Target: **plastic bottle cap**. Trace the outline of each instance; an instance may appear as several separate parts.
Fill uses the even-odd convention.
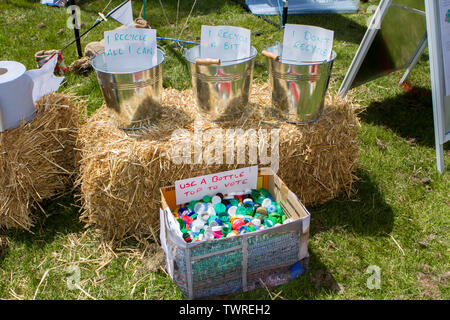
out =
[[[247,209],[243,206],[239,206],[241,207],[238,207],[236,211],[236,215],[239,215],[237,216],[241,215],[243,216],[247,214]]]
[[[272,204],[267,207],[267,211],[270,213],[274,213],[277,212],[277,209],[275,205]]]
[[[265,196],[266,197],[270,196],[270,193],[267,189],[261,188],[260,187],[259,192]]]
[[[267,198],[265,196],[261,195],[256,199],[256,201],[257,203],[262,204],[262,202]]]
[[[199,214],[198,217],[205,222],[208,221],[209,216],[210,216],[209,212],[203,212]]]
[[[209,207],[207,211],[207,213],[211,216],[212,215],[216,215],[216,213],[214,209],[214,207]]]
[[[236,210],[237,212],[238,207],[234,206],[231,206],[227,211],[230,216],[235,216],[236,214]]]
[[[215,205],[222,202],[222,200],[219,196],[215,195],[217,196],[212,197],[211,202],[214,206]]]
[[[212,227],[214,226],[218,226],[219,224],[218,220],[219,221],[220,221],[217,216],[210,216],[208,219],[208,225]]]
[[[239,200],[234,198],[232,199],[230,199],[230,203],[234,206],[237,206],[239,204]]]
[[[239,230],[239,228],[243,226],[244,224],[245,226],[245,222],[244,221],[240,219],[237,219],[233,221],[232,228],[235,230]]]
[[[254,219],[251,221],[253,225],[258,226],[258,227],[261,226],[261,220],[257,219]]]
[[[268,212],[266,208],[264,207],[260,207],[256,209],[256,213],[260,214],[264,216],[267,216],[268,214]]]
[[[241,234],[248,232],[247,226],[245,225],[241,226],[238,230],[238,233]]]
[[[194,207],[194,211],[197,213],[199,213],[203,211],[207,210],[207,206],[206,208],[204,204],[205,203],[200,202],[196,203]]]
[[[214,209],[217,214],[220,214],[226,212],[226,206],[222,203],[219,202],[214,205]]]
[[[277,223],[273,220],[274,219],[270,217],[266,219],[265,218],[264,225],[267,227],[271,227]]]
[[[262,204],[261,202],[262,207],[268,208],[272,203],[272,202],[269,198],[265,198],[262,202]]]

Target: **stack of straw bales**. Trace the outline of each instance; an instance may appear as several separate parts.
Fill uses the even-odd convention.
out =
[[[34,225],[37,212],[33,210],[38,207],[43,211],[40,201],[62,194],[68,186],[73,186],[73,180],[75,176],[76,161],[74,148],[76,143],[78,129],[81,117],[80,104],[68,95],[52,93],[45,96],[36,103],[36,117],[28,123],[22,123],[19,127],[0,133],[0,195],[0,229],[18,228],[29,230]]]
[[[109,238],[119,240],[129,236],[152,234],[156,240],[160,203],[160,187],[173,185],[175,180],[253,165],[245,152],[246,160],[244,164],[227,164],[225,152],[230,145],[224,142],[222,164],[213,163],[187,164],[174,157],[176,149],[196,150],[194,145],[182,145],[186,141],[173,138],[174,129],[183,129],[191,133],[200,126],[202,130],[212,129],[243,128],[245,133],[234,140],[235,150],[237,145],[248,142],[248,129],[268,129],[279,129],[279,169],[277,173],[305,205],[322,203],[342,193],[350,194],[353,182],[357,179],[354,175],[358,156],[357,135],[359,124],[354,108],[347,102],[328,96],[323,116],[313,124],[299,126],[275,120],[266,116],[271,101],[270,90],[267,84],[253,86],[250,101],[250,113],[238,120],[218,123],[213,123],[198,118],[195,106],[195,99],[191,90],[181,91],[166,88],[163,93],[163,114],[158,123],[142,132],[132,134],[116,128],[109,119],[106,107],[100,108],[80,130],[78,147],[81,151],[79,184],[83,209],[82,221],[97,226]],[[258,159],[258,166],[271,166],[263,163]],[[206,152],[204,143],[201,151]]]

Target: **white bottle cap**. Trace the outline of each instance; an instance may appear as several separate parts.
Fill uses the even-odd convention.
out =
[[[267,208],[272,204],[272,201],[268,198],[266,198],[262,201],[261,206]]]

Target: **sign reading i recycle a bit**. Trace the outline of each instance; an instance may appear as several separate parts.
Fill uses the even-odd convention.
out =
[[[155,29],[143,29],[130,28],[126,29],[121,29],[104,32],[105,46],[105,61],[108,68],[115,71],[137,71],[136,69],[142,70],[150,68],[157,64],[157,54],[156,31]]]

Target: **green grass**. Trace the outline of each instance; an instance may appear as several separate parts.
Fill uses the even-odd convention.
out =
[[[357,174],[360,180],[355,186],[356,192],[350,199],[341,197],[319,206],[307,207],[312,214],[310,240],[310,270],[304,277],[272,289],[272,293],[287,299],[449,299],[449,249],[450,185],[448,144],[445,148],[446,172],[442,175],[436,171],[431,97],[406,94],[397,84],[403,73],[396,72],[349,91],[349,97],[365,108],[360,115],[362,127],[359,135],[360,161]],[[33,232],[11,231],[5,233],[10,241],[9,250],[0,256],[0,298],[53,299],[181,299],[182,295],[173,282],[161,269],[155,270],[149,262],[152,253],[148,246],[131,240],[112,251],[103,246],[92,229],[87,229],[78,221],[79,209],[72,195],[44,202],[49,217],[41,217]],[[64,9],[45,7],[35,1],[9,0],[7,4],[0,2],[0,60],[18,60],[29,69],[35,68],[34,54],[37,50],[60,48],[73,39],[73,33],[64,26],[69,16]],[[251,38],[259,53],[265,45],[282,40],[282,32],[230,1],[199,1],[181,38],[187,40],[199,40],[201,24],[225,24],[245,27],[262,34]],[[338,56],[334,65],[330,91],[337,92],[365,31],[366,9],[369,4],[362,4],[359,14],[289,16],[289,22],[321,26],[335,31],[335,50]],[[176,18],[177,1],[164,1],[164,13],[158,0],[148,1],[147,19],[160,36],[177,37],[188,16],[193,1],[181,1],[178,22]],[[168,54],[164,69],[164,86],[182,90],[190,87],[190,79],[180,49],[161,42]],[[88,101],[91,113],[104,102],[94,73],[87,76],[68,74],[66,83],[60,90],[74,92]],[[428,57],[427,51],[409,77],[410,84],[429,93],[430,87]],[[108,1],[82,1],[82,32],[96,21],[97,12],[102,11]],[[365,270],[372,265],[380,266],[382,288],[371,290],[365,284],[370,275]],[[109,19],[83,39],[83,43],[100,39],[103,32],[119,25]],[[254,76],[255,82],[266,82],[268,77],[265,60],[258,55]],[[269,291],[263,289],[227,297],[233,299],[270,299]],[[74,276],[69,272],[72,265],[80,268],[81,289],[70,290],[66,281]],[[67,64],[77,58],[74,46],[63,53]],[[387,149],[379,148],[375,139],[380,139]],[[136,17],[141,7],[134,5],[134,12]],[[56,34],[59,29],[65,29],[61,35]],[[44,22],[45,28],[37,27]]]

